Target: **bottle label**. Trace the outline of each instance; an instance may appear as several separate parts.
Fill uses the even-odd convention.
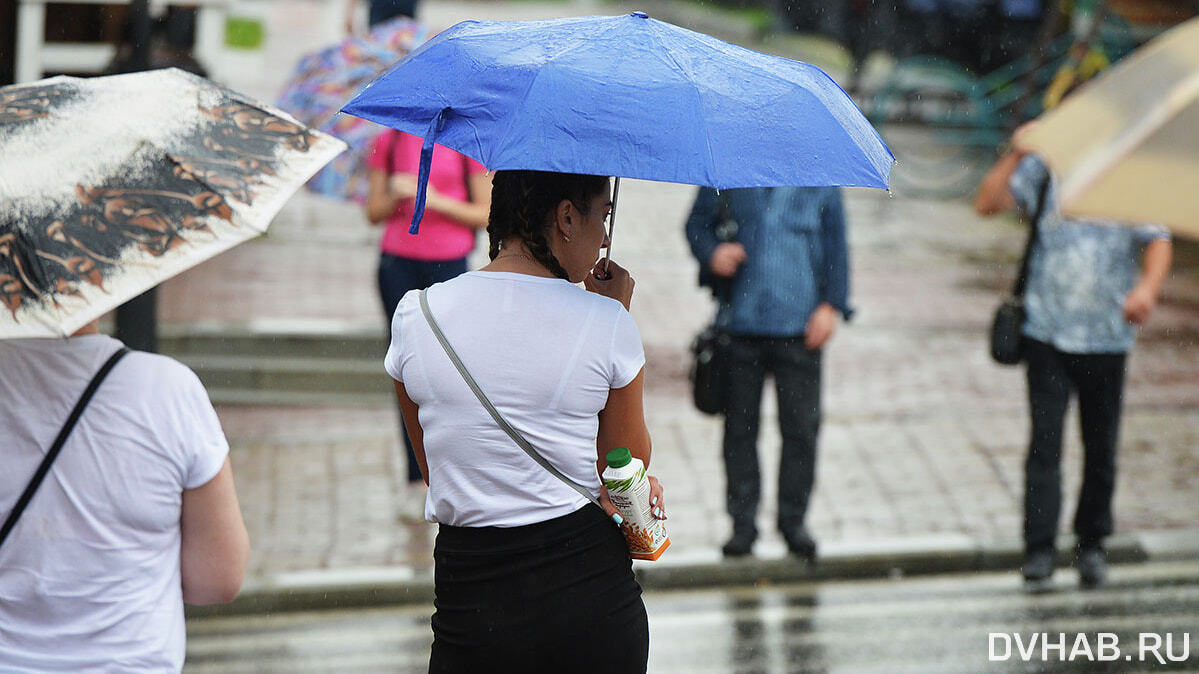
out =
[[[645,473],[645,468],[641,468],[632,476],[619,480],[605,479],[604,483],[608,490],[610,499],[619,511],[625,522],[622,528],[631,557],[635,559],[656,560],[671,545],[663,523],[652,516],[652,508],[649,503],[649,483]]]

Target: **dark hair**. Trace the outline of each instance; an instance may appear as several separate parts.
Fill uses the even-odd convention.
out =
[[[557,206],[564,200],[570,200],[584,215],[588,212],[591,199],[608,187],[609,177],[603,176],[521,170],[501,170],[495,172],[492,181],[492,197],[487,230],[490,244],[489,257],[494,260],[503,241],[513,237],[522,239],[533,257],[558,277],[569,280],[568,274],[550,250],[547,235],[547,222]]]

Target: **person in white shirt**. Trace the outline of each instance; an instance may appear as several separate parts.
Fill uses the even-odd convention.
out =
[[[602,491],[598,475],[606,452],[624,446],[648,466],[651,447],[642,401],[644,355],[636,325],[627,312],[635,283],[626,270],[613,263],[607,276],[598,252],[608,244],[604,223],[612,207],[607,177],[528,171],[496,171],[488,227],[491,264],[428,289],[428,306],[451,345],[495,407],[555,468],[602,499],[603,511],[533,461],[493,420],[452,364],[422,314],[417,290],[404,295],[395,313],[385,367],[394,380],[404,419],[428,488],[425,518],[440,525],[434,552],[436,605],[430,672],[501,671],[566,671],[645,672],[648,653],[648,622],[616,510]],[[664,520],[661,484],[650,477],[652,511]]]
[[[183,603],[210,604],[231,601],[238,593],[248,560],[249,541],[237,501],[225,437],[206,393],[195,374],[169,357],[134,351],[119,361],[96,391],[46,477],[0,549],[0,672],[179,672],[186,652]],[[124,345],[99,333],[94,322],[69,338],[0,340],[0,514],[6,518],[33,475],[89,381],[104,362]]]

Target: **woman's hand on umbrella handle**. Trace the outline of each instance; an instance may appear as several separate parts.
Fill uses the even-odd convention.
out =
[[[662,520],[668,519],[666,513],[664,503],[664,495],[662,486],[658,478],[651,476],[647,476],[650,487],[650,508],[651,514],[655,519]]]
[[[601,259],[596,264],[588,275],[584,279],[584,285],[587,290],[620,301],[628,309],[631,303],[635,282],[627,270],[611,260],[606,261]]]

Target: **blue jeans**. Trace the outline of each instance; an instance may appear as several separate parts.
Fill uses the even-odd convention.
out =
[[[388,336],[390,341],[390,326],[392,318],[403,295],[412,290],[426,288],[434,284],[452,279],[466,271],[466,258],[444,261],[426,261],[410,259],[383,253],[380,260],[378,271],[378,286],[388,327]],[[401,435],[407,450],[408,463],[407,476],[410,483],[423,481],[410,439],[404,427],[402,416],[400,422]]]

